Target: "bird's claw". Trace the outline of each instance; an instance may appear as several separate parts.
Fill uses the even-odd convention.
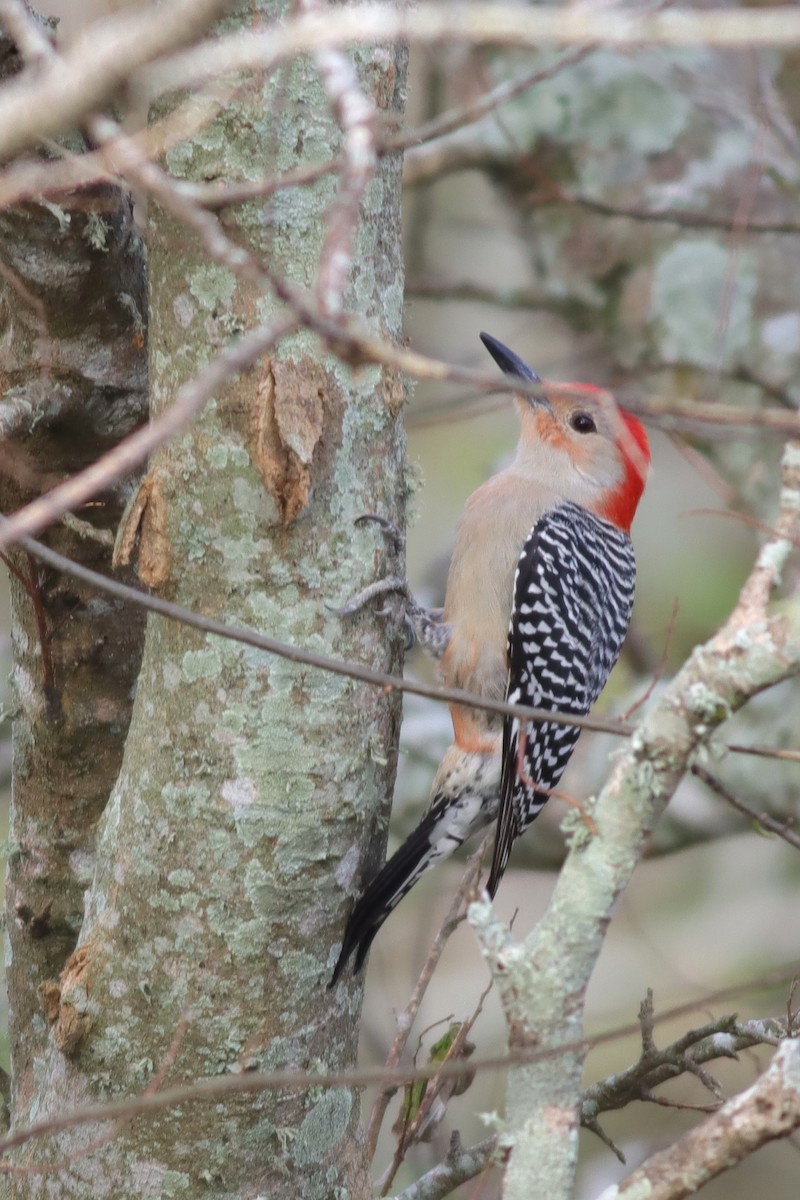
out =
[[[396,523],[381,515],[372,513],[365,513],[354,519],[354,524],[361,525],[369,522],[378,525],[386,540],[390,542],[392,551],[396,556],[404,551],[406,542],[405,534]]]
[[[342,607],[326,606],[329,612],[340,617],[347,617],[355,615],[368,605],[373,599],[392,594],[398,594],[408,597],[408,586],[406,580],[398,576],[389,576],[366,587]],[[382,515],[371,513],[365,513],[355,518],[354,524],[361,525],[369,522],[376,524],[389,544],[390,553],[394,556],[398,556],[405,550],[405,535],[395,523]],[[375,614],[384,617],[391,615],[391,609],[383,605]]]
[[[405,637],[404,653],[408,653],[417,644],[417,633],[413,622],[407,613],[404,613],[403,621],[404,625]]]
[[[406,638],[405,651],[410,650],[417,642],[417,631],[410,613],[416,614],[420,611],[411,596],[407,581],[399,576],[391,576],[370,584],[342,607],[325,606],[328,611],[339,617],[348,617],[357,614],[372,601],[380,597],[396,594],[404,598],[406,604],[403,619]],[[399,556],[405,551],[405,535],[395,523],[382,515],[371,513],[364,513],[355,519],[354,524],[361,525],[368,523],[376,524],[389,545],[388,549],[393,556]],[[375,615],[385,618],[393,614],[390,606],[384,605],[376,610]]]
[[[347,617],[357,614],[373,600],[379,597],[392,594],[407,595],[407,583],[403,578],[393,576],[375,582],[369,585],[360,592],[345,605],[341,607],[325,606],[331,613],[340,617]],[[378,614],[385,616],[390,614],[390,609],[383,607]]]

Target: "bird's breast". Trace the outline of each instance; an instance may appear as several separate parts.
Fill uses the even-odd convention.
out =
[[[448,578],[444,615],[452,630],[449,645],[442,664],[445,683],[499,700],[504,696],[507,677],[507,636],[513,601],[513,579],[521,551],[530,531],[545,510],[553,506],[553,500],[518,477],[502,474],[490,480],[472,496],[459,525]]]

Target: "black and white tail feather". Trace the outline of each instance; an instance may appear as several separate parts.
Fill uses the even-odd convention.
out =
[[[512,615],[508,638],[509,673],[505,699],[511,702],[578,716],[586,716],[600,694],[619,655],[630,620],[635,584],[635,562],[630,538],[624,531],[573,503],[564,503],[543,516],[532,529],[522,549],[515,576]],[[330,986],[336,983],[350,957],[354,955],[354,972],[361,968],[373,940],[384,921],[427,869],[451,855],[462,843],[497,817],[498,825],[487,891],[493,897],[505,870],[514,840],[532,823],[559,782],[579,736],[580,728],[544,720],[522,724],[515,718],[504,719],[501,756],[486,756],[480,767],[447,772],[426,816],[368,887],[352,911]]]
[[[451,856],[460,845],[493,821],[497,814],[499,791],[500,763],[488,760],[484,774],[492,776],[484,782],[479,776],[473,785],[461,789],[449,787],[435,795],[429,809],[417,827],[384,866],[357,902],[349,918],[340,953],[329,987],[336,984],[349,958],[354,955],[353,970],[356,974],[361,968],[374,938],[386,919],[423,874],[438,862]]]

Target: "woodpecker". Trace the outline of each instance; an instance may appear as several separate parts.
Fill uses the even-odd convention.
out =
[[[586,715],[600,694],[617,659],[630,621],[635,581],[635,562],[629,532],[645,483],[649,460],[647,435],[639,420],[614,405],[607,393],[587,385],[545,385],[526,363],[492,336],[481,334],[483,343],[503,372],[527,385],[515,398],[522,428],[514,461],[472,493],[459,523],[449,571],[443,613],[432,618],[411,601],[406,614],[439,661],[442,682],[485,699],[498,699],[569,715]],[[455,740],[444,755],[434,780],[428,811],[414,831],[367,888],[351,913],[330,987],[336,983],[351,955],[357,973],[379,928],[419,877],[496,817],[497,829],[487,891],[493,897],[505,870],[513,842],[531,824],[558,783],[576,744],[580,728],[545,720],[525,722],[461,705],[450,705]]]

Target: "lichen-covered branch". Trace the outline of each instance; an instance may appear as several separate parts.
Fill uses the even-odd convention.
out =
[[[603,1131],[598,1122],[600,1113],[622,1108],[635,1101],[667,1103],[654,1095],[654,1088],[687,1073],[694,1074],[713,1096],[715,1108],[721,1103],[720,1087],[704,1068],[706,1064],[722,1057],[735,1058],[740,1051],[761,1044],[776,1044],[781,1038],[792,1035],[786,1023],[772,1019],[739,1022],[735,1016],[722,1017],[699,1028],[688,1031],[669,1045],[658,1049],[653,1036],[652,992],[649,992],[639,1011],[642,1034],[642,1050],[639,1060],[629,1068],[592,1085],[584,1092],[581,1108],[581,1124],[595,1133],[625,1162],[624,1156]]]
[[[698,1074],[706,1086],[710,1082],[702,1070],[703,1065],[720,1058],[733,1058],[741,1051],[758,1045],[775,1044],[787,1034],[786,1022],[770,1018],[739,1022],[734,1016],[726,1016],[689,1031],[661,1050],[648,1046],[637,1063],[624,1071],[597,1082],[585,1090],[581,1105],[581,1126],[595,1132],[624,1163],[624,1157],[598,1125],[598,1117],[603,1112],[618,1109],[634,1102],[652,1100],[652,1089],[687,1072]],[[497,1137],[489,1138],[467,1149],[461,1146],[458,1135],[454,1134],[450,1150],[445,1160],[396,1196],[393,1200],[441,1200],[462,1183],[478,1175],[500,1159],[497,1150]]]
[[[497,1139],[493,1136],[466,1150],[461,1146],[458,1134],[454,1133],[451,1138],[451,1143],[447,1157],[414,1183],[395,1196],[393,1200],[442,1200],[460,1185],[478,1175],[489,1166],[497,1148]]]
[[[733,1167],[769,1141],[787,1136],[800,1126],[800,1041],[795,1038],[782,1043],[770,1065],[753,1086],[738,1095],[665,1150],[652,1156],[640,1167],[618,1184],[604,1190],[598,1200],[621,1200],[644,1196],[651,1200],[680,1200],[695,1193],[711,1179]]]

